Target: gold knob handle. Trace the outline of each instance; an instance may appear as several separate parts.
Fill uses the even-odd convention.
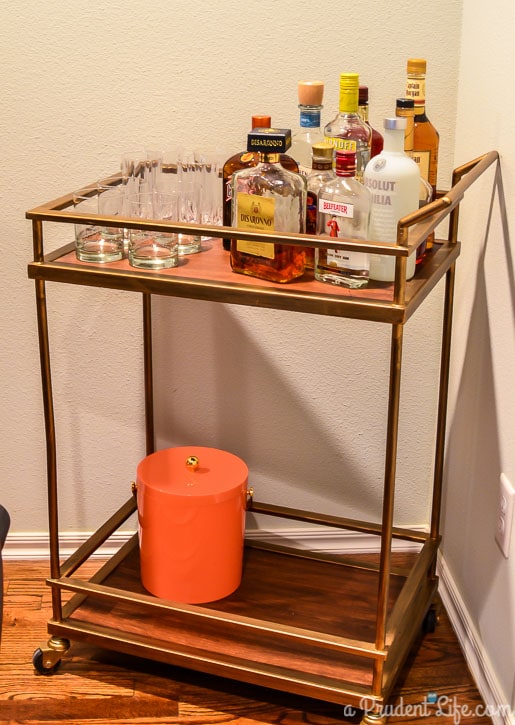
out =
[[[196,471],[198,469],[199,465],[199,461],[198,457],[191,455],[193,456],[189,456],[186,460],[186,465],[188,469],[192,471]]]

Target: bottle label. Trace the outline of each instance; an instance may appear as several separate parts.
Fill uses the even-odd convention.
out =
[[[325,137],[325,141],[330,144],[336,149],[340,149],[353,151],[357,151],[357,142],[352,139],[336,137]]]
[[[416,162],[419,167],[420,175],[427,181],[429,180],[429,176],[430,160],[431,152],[428,150],[412,150],[411,155],[412,159]]]
[[[272,198],[238,192],[237,197],[237,228],[250,231],[274,231],[274,223],[275,200]],[[274,259],[275,253],[275,245],[271,242],[265,242],[237,240],[236,245],[237,251],[256,256],[263,257],[269,259]]]
[[[416,106],[424,106],[425,104],[426,83],[424,78],[408,78],[406,89],[406,97],[414,100]]]
[[[300,128],[319,128],[321,120],[321,113],[316,111],[310,110],[309,113],[303,113],[301,110],[300,117]]]
[[[329,215],[332,217],[336,217],[336,216],[348,218],[353,218],[354,214],[354,207],[351,203],[346,203],[325,199],[319,199],[319,213]],[[338,236],[338,227],[337,223],[331,226],[331,219],[327,225],[329,229],[328,233],[332,236]]]
[[[350,252],[345,250],[335,249],[327,249],[327,266],[340,269],[355,270],[368,269],[368,259],[367,255],[359,252]]]

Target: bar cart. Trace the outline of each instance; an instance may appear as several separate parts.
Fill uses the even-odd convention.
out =
[[[125,260],[107,264],[77,262],[72,243],[45,256],[43,230],[45,222],[76,223],[95,218],[69,210],[73,195],[67,195],[26,212],[33,225],[34,261],[28,264],[28,275],[35,281],[47,448],[50,571],[53,613],[48,625],[49,641],[35,651],[33,661],[39,674],[52,674],[74,640],[228,678],[364,710],[363,723],[387,722],[382,710],[390,695],[400,670],[421,629],[431,630],[435,623],[433,603],[437,589],[436,560],[438,547],[455,268],[461,247],[457,240],[459,206],[467,189],[499,158],[494,150],[454,170],[451,190],[399,222],[397,244],[332,240],[304,235],[237,232],[239,238],[313,246],[330,246],[395,256],[395,283],[374,284],[359,290],[348,290],[306,279],[291,285],[280,285],[232,274],[221,241],[183,267],[157,271],[135,270]],[[147,454],[154,452],[151,295],[163,295],[381,322],[391,326],[390,366],[382,518],[377,524],[249,500],[249,511],[258,514],[376,535],[380,543],[379,565],[366,565],[344,557],[251,540],[246,543],[244,577],[240,588],[228,598],[204,605],[186,605],[152,596],[140,584],[137,534],[132,537],[90,579],[77,575],[78,570],[137,509],[134,495],[62,564],[60,560],[56,442],[45,285],[47,281],[141,293],[143,314],[144,375]],[[402,351],[404,325],[444,276],[445,282],[439,390],[431,514],[427,534],[393,525]],[[123,219],[126,228],[166,229],[218,238],[236,236],[232,228]],[[448,220],[447,239],[438,240],[410,282],[405,280],[406,260],[443,220]],[[403,540],[419,546],[413,565],[405,570],[392,565],[392,539]],[[105,225],[120,226],[119,218],[102,217]],[[362,604],[351,597],[359,586]],[[119,184],[120,176],[113,176],[106,183]],[[295,602],[295,625],[289,614]],[[65,604],[62,592],[72,593]],[[346,587],[337,586],[342,576]],[[280,588],[275,579],[280,570]]]

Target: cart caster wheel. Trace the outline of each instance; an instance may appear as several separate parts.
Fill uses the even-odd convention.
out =
[[[51,638],[47,644],[37,648],[34,653],[32,659],[32,663],[35,669],[39,674],[47,676],[55,673],[59,668],[63,654],[69,649],[70,645],[69,640],[58,638]]]
[[[387,717],[382,714],[366,713],[362,719],[360,725],[386,725],[387,721]]]
[[[424,618],[422,626],[423,633],[426,634],[434,633],[436,629],[437,621],[437,615],[435,607],[431,606],[427,612]]]

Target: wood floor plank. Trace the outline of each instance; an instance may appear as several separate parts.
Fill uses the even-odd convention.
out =
[[[47,641],[47,622],[51,615],[50,591],[44,582],[48,572],[47,562],[17,562],[8,560],[4,565],[4,622],[0,655],[0,724],[50,725],[56,723],[107,725],[165,724],[184,725],[302,725],[330,725],[360,722],[361,714],[333,705],[208,676],[77,642],[73,643],[55,674],[47,676],[37,674],[32,665],[32,655],[37,646]],[[389,724],[422,722],[428,725],[449,725],[455,722],[456,708],[468,707],[471,713],[477,712],[483,703],[466,665],[446,614],[442,607],[435,632],[424,636],[419,646],[413,650],[403,670],[391,702]],[[424,704],[429,691],[448,699],[448,715],[437,714],[437,706]],[[493,721],[479,713],[462,719],[466,725],[479,725]],[[85,568],[92,574],[100,564],[89,561]],[[413,718],[406,715],[408,705],[415,709]]]

